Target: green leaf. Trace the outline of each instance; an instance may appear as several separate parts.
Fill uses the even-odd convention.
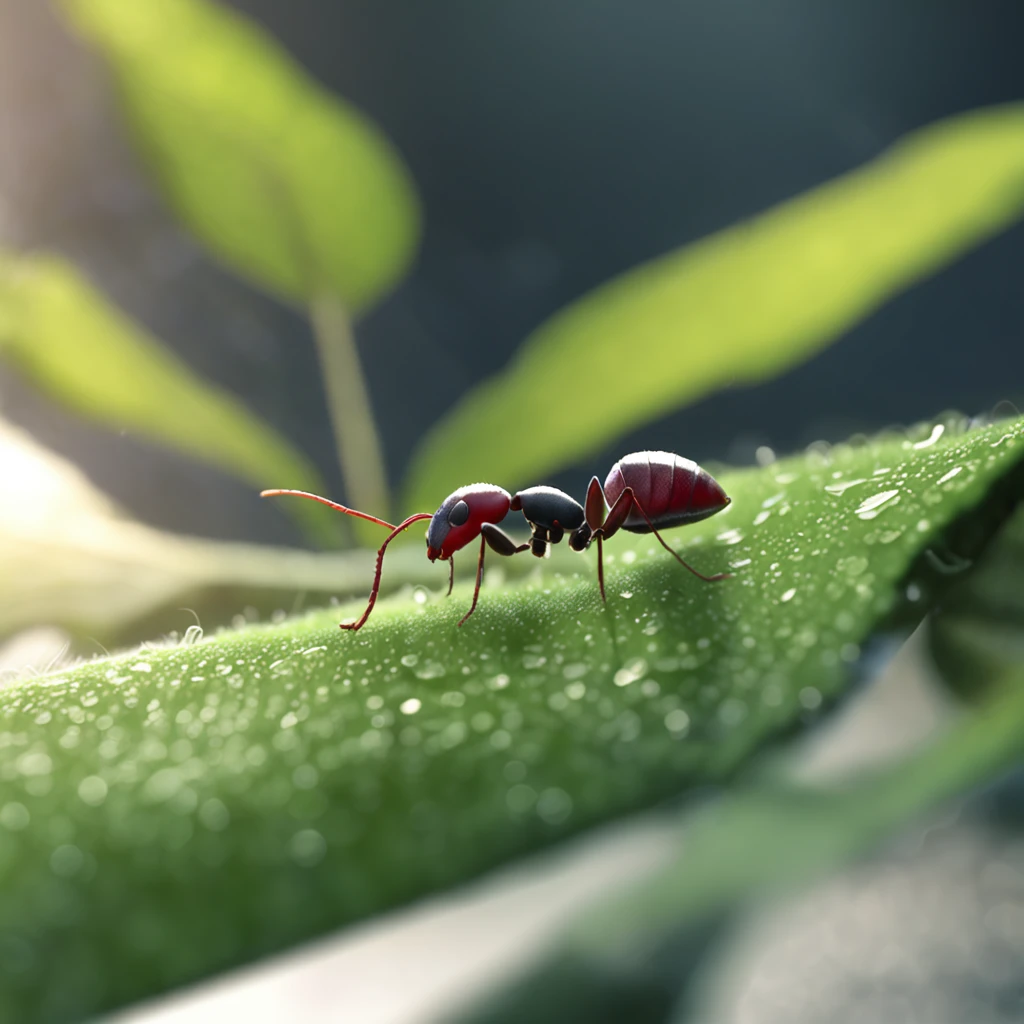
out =
[[[257,489],[273,484],[321,492],[323,483],[315,468],[301,454],[227,392],[200,379],[143,328],[130,320],[100,295],[67,262],[51,257],[11,257],[0,254],[0,354],[42,391],[68,409],[114,430],[127,430],[203,461],[251,483]],[[337,522],[309,502],[291,504],[288,509],[312,535],[327,543],[337,540]]]
[[[517,488],[601,449],[625,432],[722,387],[766,380],[811,356],[892,297],[1018,219],[1024,209],[1024,104],[993,108],[946,120],[911,135],[872,163],[761,215],[634,269],[570,305],[541,326],[526,341],[506,370],[470,392],[427,436],[414,456],[407,495],[409,509],[429,508],[432,496],[449,491],[452,481],[489,479]],[[528,408],[530,436],[552,439],[550,444],[522,444],[507,426],[521,421]]]
[[[77,638],[89,638],[88,647],[153,637],[192,623],[193,611],[207,627],[226,622],[247,606],[268,615],[299,600],[364,593],[373,568],[373,554],[362,551],[327,554],[183,537],[151,528],[126,516],[74,466],[0,418],[0,473],[5,484],[0,490],[0,637],[36,626],[60,626]],[[424,560],[420,548],[397,551],[388,574],[409,584],[435,582],[440,572]]]
[[[708,1019],[708,1008],[691,998],[690,982],[716,950],[711,939],[738,909],[810,884],[937,805],[998,778],[1021,762],[1024,749],[1024,608],[1019,587],[1024,571],[1024,507],[1020,507],[989,542],[977,563],[957,556],[943,542],[930,545],[912,583],[920,601],[926,588],[934,598],[943,575],[948,583],[928,621],[931,650],[945,679],[976,705],[922,750],[882,767],[875,766],[839,783],[813,787],[768,774],[693,817],[684,818],[679,851],[671,864],[579,915],[546,959],[458,1018],[466,1024],[494,1024],[528,1019],[539,1024],[564,1020],[659,1022]],[[1020,464],[989,491],[982,514],[963,519],[953,533],[960,545],[990,534],[1020,498],[1023,483]],[[1009,428],[989,442],[996,447],[1016,436]]]
[[[958,695],[972,701],[988,696],[1010,670],[1024,663],[1024,509],[1019,509],[985,552],[978,564],[944,596],[942,603],[929,622],[929,638],[931,650],[942,676]]]
[[[558,951],[483,1005],[460,1018],[468,1024],[494,1024],[526,1020],[542,1024],[571,1020],[682,1021],[669,1013],[669,1004],[689,975],[679,956],[665,958],[675,967],[670,980],[652,966],[684,930],[700,929],[752,898],[763,899],[809,883],[857,855],[915,817],[1012,769],[1024,754],[1024,671],[1003,678],[1002,693],[962,718],[924,750],[896,764],[866,774],[840,787],[817,788],[803,785],[772,783],[749,786],[727,797],[691,822],[670,865],[579,916]],[[610,992],[618,999],[617,1016],[601,1016]]]
[[[805,456],[721,478],[734,500],[728,512],[688,530],[687,558],[706,571],[731,567],[737,576],[719,584],[701,584],[643,536],[618,545],[608,573],[610,602],[602,607],[589,565],[582,576],[541,575],[530,587],[485,589],[475,615],[459,630],[469,590],[435,602],[385,601],[359,634],[339,634],[334,610],[277,627],[242,630],[196,646],[159,649],[84,665],[0,692],[0,773],[6,784],[0,815],[0,934],[11,969],[0,974],[0,1001],[16,1019],[62,1019],[96,1013],[265,954],[458,882],[601,821],[733,775],[763,746],[808,721],[843,692],[859,647],[896,605],[923,549],[965,517],[978,522],[988,491],[1017,465],[1024,447],[1024,421],[958,436],[938,431]]]
[[[72,21],[109,61],[135,139],[177,215],[214,253],[238,273],[285,297],[306,301],[324,290],[338,295],[353,312],[370,306],[400,279],[412,258],[419,232],[419,213],[411,181],[397,154],[370,122],[317,84],[257,25],[219,4],[196,0],[125,3],[120,0],[63,0]]]

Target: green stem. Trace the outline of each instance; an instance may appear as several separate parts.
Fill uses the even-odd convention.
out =
[[[384,518],[390,517],[391,503],[385,472],[383,452],[350,320],[342,302],[334,295],[324,293],[311,298],[309,311],[323,376],[329,412],[347,500],[354,507]],[[356,529],[361,537],[366,524],[356,523]],[[373,527],[366,527],[366,536],[370,535]],[[378,540],[379,529],[372,536]]]

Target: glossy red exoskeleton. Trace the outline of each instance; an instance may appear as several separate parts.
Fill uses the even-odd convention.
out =
[[[727,572],[706,577],[683,560],[661,537],[659,530],[702,520],[724,509],[731,501],[711,475],[691,461],[667,452],[642,452],[626,456],[613,466],[602,487],[597,477],[591,479],[584,506],[563,491],[547,486],[532,487],[512,495],[498,486],[480,483],[460,488],[446,498],[435,513],[416,513],[397,525],[308,492],[288,489],[272,489],[261,492],[261,496],[292,495],[314,500],[346,514],[378,524],[390,531],[377,553],[373,583],[366,608],[355,622],[339,624],[342,629],[358,630],[367,621],[379,594],[384,556],[390,542],[416,522],[430,520],[426,536],[428,559],[449,561],[449,595],[454,579],[453,554],[480,537],[480,545],[476,578],[471,607],[457,625],[465,623],[478,604],[487,547],[505,557],[527,551],[542,557],[568,533],[571,548],[584,552],[595,539],[598,546],[598,576],[601,595],[604,601],[603,542],[621,529],[637,533],[651,533],[689,571],[708,583],[728,578]],[[519,545],[496,525],[511,511],[522,511],[531,528],[531,541]]]
[[[518,492],[511,500],[511,510],[522,510],[532,527],[531,551],[543,557],[549,544],[558,543],[567,532],[570,546],[577,551],[584,551],[596,539],[598,546],[598,576],[601,595],[604,601],[603,542],[621,529],[640,534],[653,533],[661,545],[681,564],[700,579],[711,582],[729,578],[728,572],[706,577],[683,560],[660,535],[659,530],[696,522],[722,511],[731,500],[713,477],[694,462],[668,452],[646,451],[628,455],[616,462],[607,476],[603,488],[597,476],[592,478],[583,507],[565,492],[549,487],[537,487]]]
[[[452,589],[454,574],[453,555],[478,537],[481,539],[475,587],[471,607],[459,622],[460,627],[476,608],[482,581],[486,546],[503,556],[510,556],[527,549],[529,544],[518,545],[496,525],[508,514],[511,500],[508,492],[497,486],[480,483],[461,488],[449,495],[435,512],[414,514],[397,525],[308,492],[288,489],[272,489],[261,492],[261,496],[292,495],[313,500],[349,515],[381,525],[391,531],[377,552],[375,572],[368,604],[360,617],[352,623],[340,623],[342,629],[358,630],[367,620],[375,604],[380,586],[384,556],[391,541],[416,522],[430,520],[426,537],[428,559],[433,562],[439,559],[449,561],[449,596]]]

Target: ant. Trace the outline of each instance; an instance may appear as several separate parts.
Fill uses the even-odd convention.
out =
[[[640,534],[652,533],[683,567],[707,583],[729,578],[728,572],[706,577],[684,561],[657,531],[702,520],[723,510],[732,501],[713,477],[692,461],[668,452],[639,452],[625,457],[614,464],[602,487],[597,477],[591,479],[584,506],[561,490],[545,486],[531,487],[512,496],[499,486],[481,483],[461,487],[446,498],[435,513],[416,513],[397,525],[308,492],[286,489],[264,490],[260,496],[292,495],[314,500],[344,513],[375,523],[391,531],[378,551],[373,583],[367,606],[357,621],[339,624],[342,629],[359,630],[367,620],[378,597],[384,556],[390,542],[416,522],[430,520],[426,536],[428,559],[449,561],[449,596],[454,582],[454,554],[480,536],[477,573],[471,607],[458,623],[460,627],[477,607],[487,547],[506,558],[527,550],[541,558],[569,532],[569,547],[580,553],[596,539],[598,546],[598,578],[602,601],[606,600],[603,564],[603,542],[621,529]],[[522,511],[531,528],[531,540],[519,545],[496,525],[511,511]]]

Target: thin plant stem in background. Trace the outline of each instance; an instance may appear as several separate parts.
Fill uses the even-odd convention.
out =
[[[341,300],[329,293],[321,293],[310,301],[309,312],[321,367],[331,423],[345,489],[346,502],[355,507],[386,518],[391,514],[391,502],[385,473],[383,451],[349,316]]]

